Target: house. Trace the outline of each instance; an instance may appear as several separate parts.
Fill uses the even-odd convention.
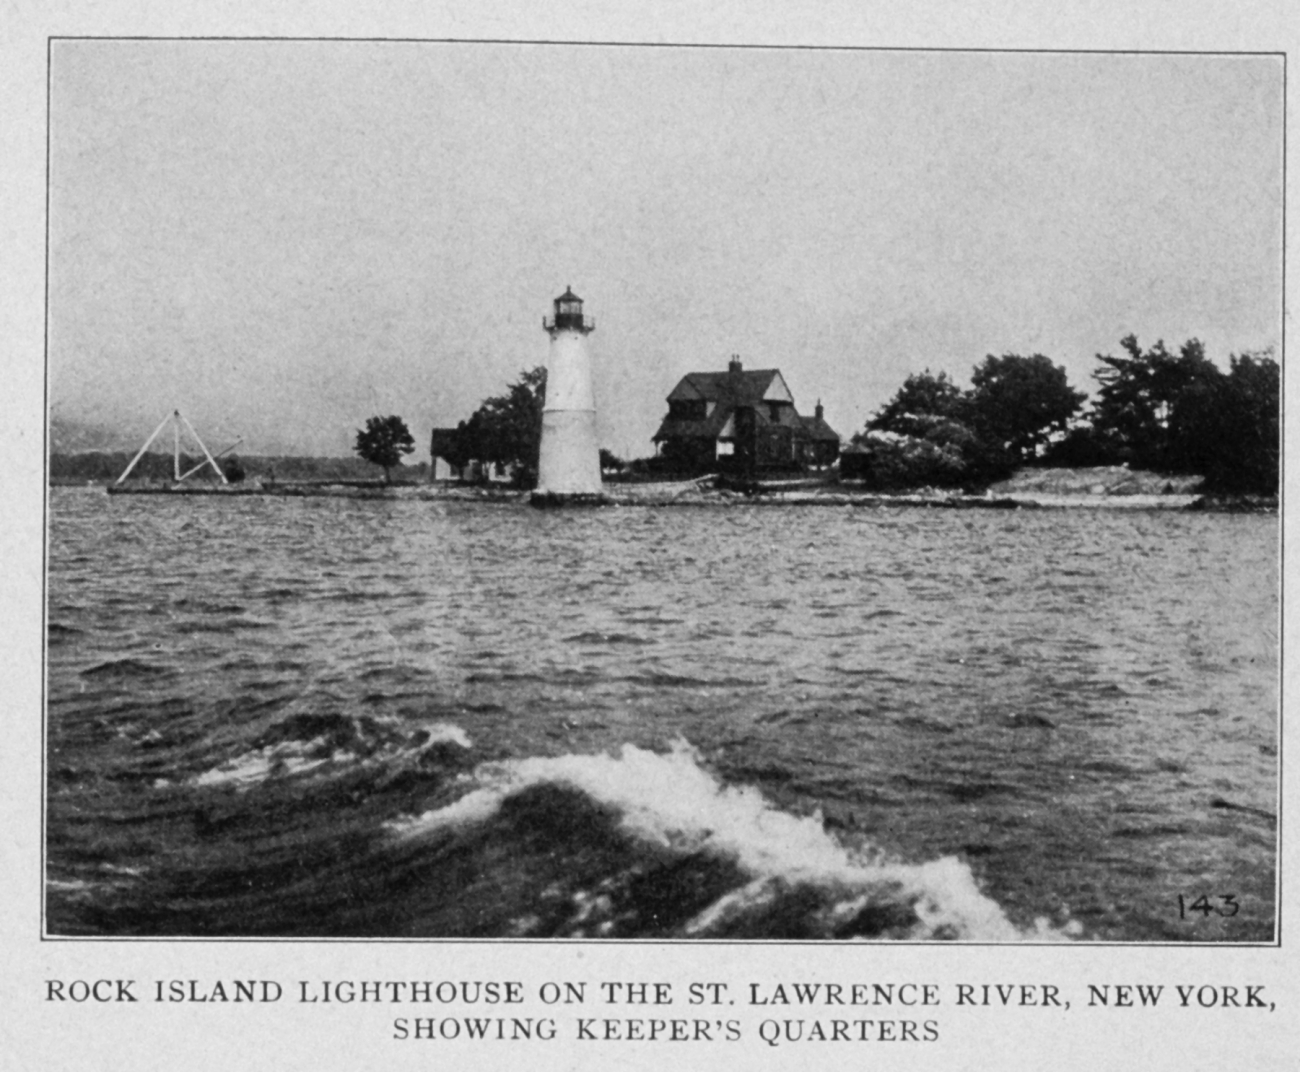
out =
[[[462,469],[448,462],[448,456],[454,453],[454,444],[457,430],[453,428],[433,428],[431,435],[431,480],[456,480],[462,478]]]
[[[654,438],[657,453],[673,466],[692,470],[716,468],[744,471],[831,465],[839,455],[840,437],[825,421],[820,401],[812,417],[800,416],[779,369],[744,370],[739,358],[733,355],[725,372],[690,373],[683,377],[667,398],[668,412]]]
[[[840,456],[840,477],[846,479],[866,479],[870,476],[873,462],[875,458],[875,452],[865,445],[857,442],[851,442],[842,452]]]
[[[509,467],[477,460],[470,460],[460,467],[448,460],[456,454],[456,441],[459,428],[433,428],[431,436],[431,481],[491,482],[495,483],[511,481],[513,473]]]

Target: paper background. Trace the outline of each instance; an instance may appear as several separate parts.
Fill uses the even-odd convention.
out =
[[[4,361],[0,529],[5,745],[0,755],[1,898],[0,1065],[52,1069],[524,1067],[532,1068],[785,1067],[1269,1069],[1294,1067],[1300,995],[1293,945],[1292,850],[1282,854],[1281,948],[1067,946],[1020,948],[765,944],[40,941],[43,469],[46,44],[50,35],[393,37],[901,47],[1287,51],[1296,40],[1296,19],[1279,3],[878,4],[721,4],[705,14],[688,4],[574,5],[548,10],[530,4],[392,3],[359,9],[337,3],[189,4],[143,3],[6,4],[0,74],[4,191],[0,204],[0,336]],[[750,981],[933,982],[942,984],[938,1043],[801,1044],[771,1050],[752,1035],[760,1010],[728,1009],[746,1024],[746,1040],[733,1044],[554,1042],[461,1044],[391,1040],[391,1019],[415,1010],[384,1005],[308,1006],[286,998],[274,1006],[55,1004],[42,1001],[44,979],[173,979],[335,979],[521,980],[530,991],[546,980],[671,982],[726,981],[737,991]],[[1278,1011],[1082,1009],[1086,983],[1262,985]],[[1072,1011],[955,1008],[950,998],[957,983],[1055,983],[1076,999]],[[582,1016],[651,1015],[644,1010],[591,1006]],[[1289,734],[1282,736],[1283,769],[1291,767]],[[549,1012],[530,999],[525,1016]]]

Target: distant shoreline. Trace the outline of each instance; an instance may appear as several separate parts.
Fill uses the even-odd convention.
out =
[[[846,482],[800,481],[757,483],[743,490],[712,487],[709,479],[667,483],[606,483],[598,506],[621,507],[809,506],[863,508],[1184,510],[1222,512],[1276,512],[1277,498],[1208,496],[1183,488],[1152,492],[1140,487],[1111,493],[1095,482],[1090,491],[1068,487],[1020,487],[1015,480],[981,494],[962,494],[933,488],[885,493]],[[63,480],[51,480],[52,487],[103,487],[109,495],[146,496],[328,498],[417,501],[461,501],[527,505],[532,493],[510,488],[440,482],[291,481],[275,482],[252,481],[226,487],[209,482],[175,487],[162,483],[111,486],[99,481]]]

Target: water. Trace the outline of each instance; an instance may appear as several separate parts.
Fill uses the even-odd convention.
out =
[[[1276,517],[1129,511],[992,511],[747,506],[538,512],[521,505],[452,501],[106,496],[98,488],[51,490],[48,611],[47,928],[53,934],[863,938],[1005,940],[1273,940],[1276,851],[1278,546]]]

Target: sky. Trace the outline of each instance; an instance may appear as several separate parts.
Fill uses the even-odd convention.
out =
[[[397,413],[407,420],[425,457],[430,428],[453,425],[548,354],[542,318],[568,285],[587,302],[600,442],[625,458],[648,455],[671,388],[684,373],[724,369],[733,353],[749,368],[780,368],[802,413],[823,401],[827,421],[847,440],[915,371],[945,371],[963,386],[986,354],[1045,353],[1088,391],[1097,353],[1114,353],[1129,332],[1145,344],[1202,338],[1212,359],[1281,346],[1282,62],[1279,56],[901,51],[410,42],[55,40],[51,52],[47,343],[51,414],[108,431],[126,449],[178,407],[215,450],[242,436],[244,453],[346,454],[369,415]]]

